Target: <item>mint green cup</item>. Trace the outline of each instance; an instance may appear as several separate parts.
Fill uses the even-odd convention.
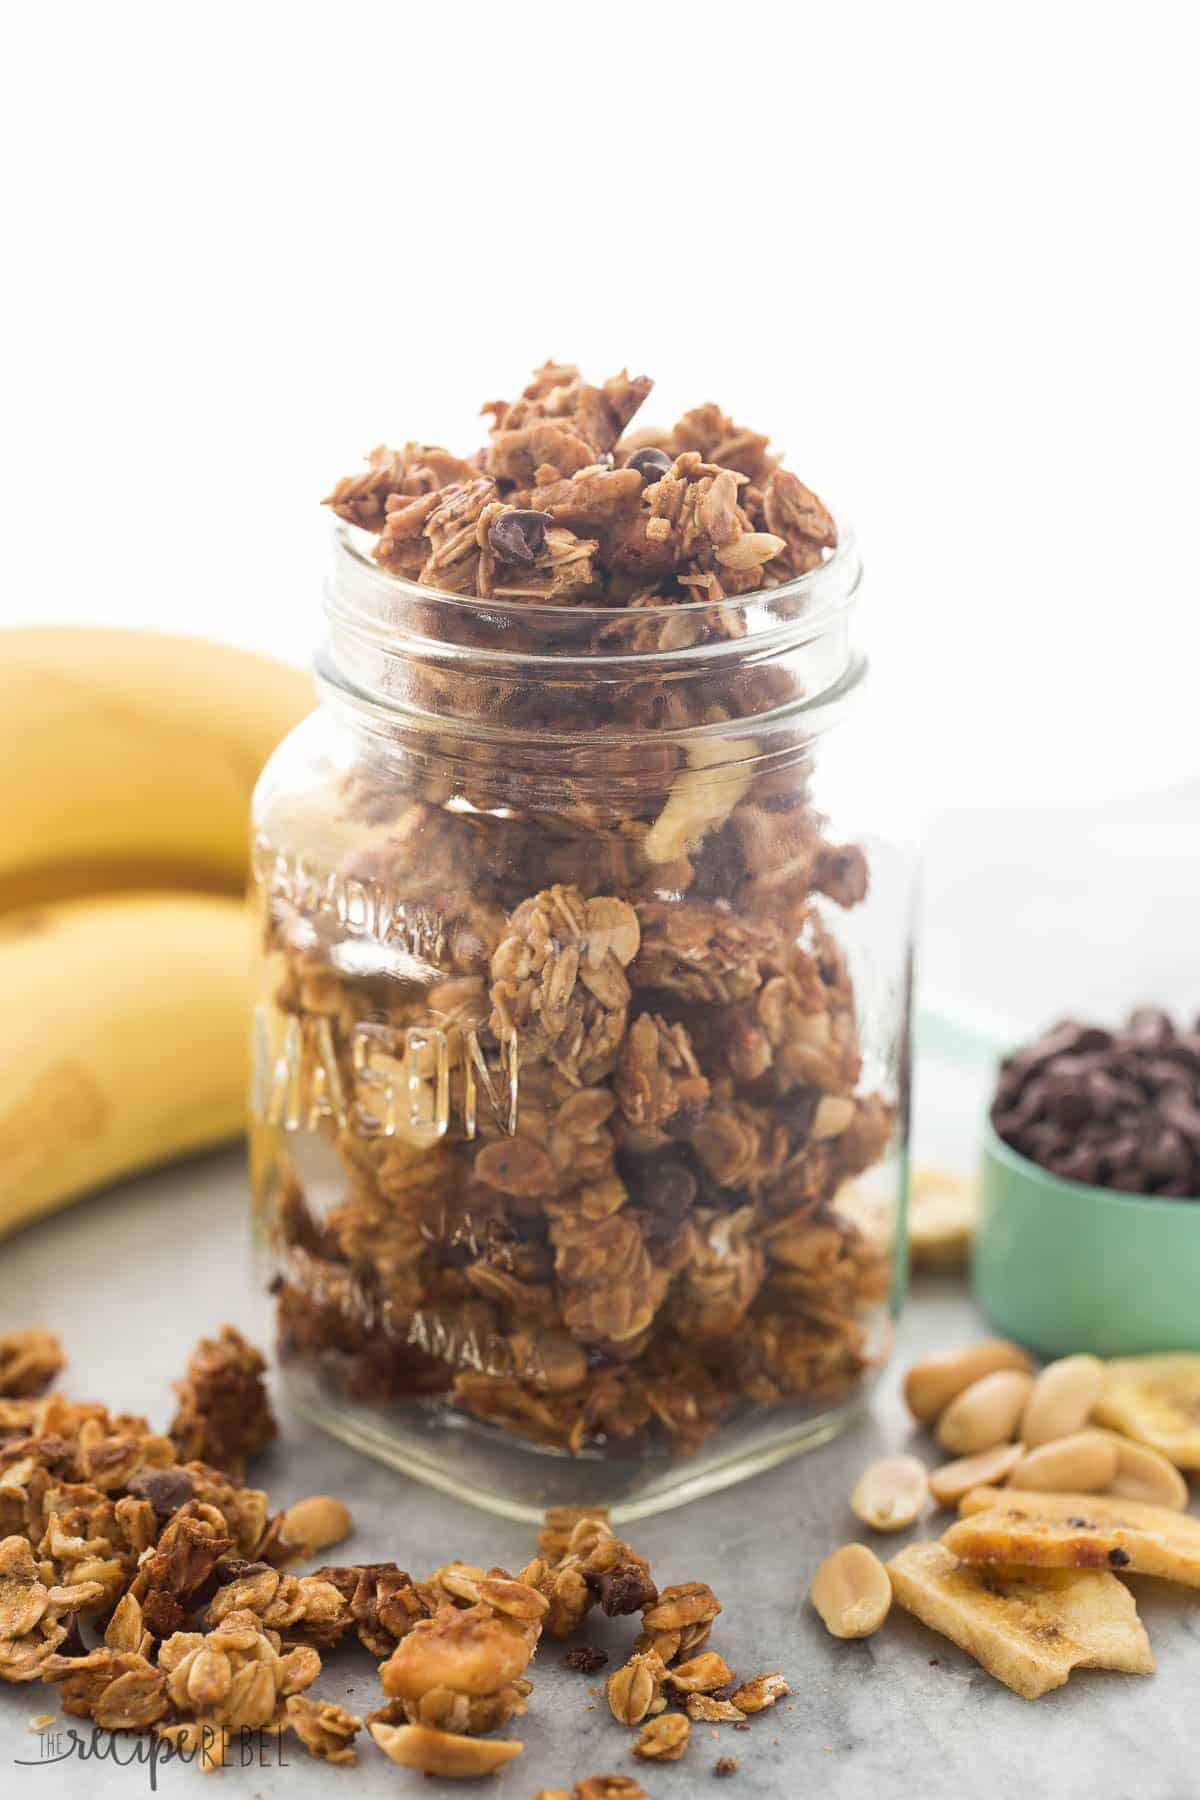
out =
[[[1125,1194],[1057,1178],[1007,1146],[985,1121],[983,1137],[979,1223],[972,1266],[973,1292],[990,1319],[1006,1334],[1050,1357],[1082,1351],[1107,1356],[1176,1350],[1200,1350],[1200,1200],[1168,1200]]]

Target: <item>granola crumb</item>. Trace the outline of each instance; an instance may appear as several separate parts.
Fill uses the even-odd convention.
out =
[[[714,1763],[712,1772],[715,1776],[727,1778],[736,1775],[739,1765],[737,1759],[727,1756],[722,1756]]]
[[[27,1727],[33,1732],[40,1733],[48,1729],[56,1720],[58,1716],[56,1713],[41,1713],[30,1716]]]
[[[607,1652],[597,1647],[584,1645],[575,1647],[567,1651],[563,1659],[565,1667],[583,1673],[593,1673],[608,1663],[609,1657]]]

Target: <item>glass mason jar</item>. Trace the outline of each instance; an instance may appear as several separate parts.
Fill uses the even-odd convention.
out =
[[[294,1405],[335,1434],[431,1484],[518,1519],[558,1503],[606,1503],[627,1520],[724,1485],[829,1437],[858,1409],[887,1353],[904,1282],[905,1163],[913,856],[871,817],[871,775],[880,758],[859,708],[866,666],[850,631],[861,566],[848,535],[826,564],[789,584],[728,601],[624,609],[492,603],[427,590],[379,569],[364,533],[338,524],[318,678],[325,705],[277,750],[256,792],[253,858],[261,963],[255,1024],[252,1161],[258,1246],[276,1303],[282,1376]]]

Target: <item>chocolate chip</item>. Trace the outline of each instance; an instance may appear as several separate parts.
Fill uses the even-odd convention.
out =
[[[1139,1006],[1119,1031],[1062,1020],[1034,1042],[1008,1056],[999,1071],[991,1116],[995,1130],[1011,1147],[1060,1177],[1129,1194],[1160,1194],[1173,1198],[1200,1198],[1200,1031],[1177,1032],[1164,1008]]]
[[[1124,1035],[1140,1045],[1156,1046],[1170,1039],[1175,1034],[1171,1017],[1162,1009],[1144,1005],[1134,1010],[1127,1021],[1124,1030]]]
[[[1115,1547],[1108,1552],[1107,1561],[1114,1568],[1119,1568],[1127,1566],[1131,1560],[1130,1556],[1123,1548]]]
[[[88,1653],[80,1631],[78,1611],[71,1611],[61,1617],[60,1622],[66,1632],[66,1636],[58,1647],[57,1654],[67,1657],[85,1657]]]
[[[588,1674],[596,1672],[609,1661],[608,1653],[597,1647],[584,1645],[575,1647],[567,1651],[564,1657],[564,1666],[572,1670]]]
[[[1181,1134],[1167,1125],[1149,1139],[1144,1150],[1144,1165],[1156,1181],[1175,1182],[1187,1179],[1191,1169],[1192,1157],[1187,1143]]]
[[[629,456],[624,466],[638,472],[647,484],[655,483],[672,468],[672,458],[664,451],[655,447],[645,447],[636,451]]]
[[[536,562],[544,547],[546,528],[552,521],[547,513],[526,509],[515,509],[495,517],[488,529],[488,542],[496,557],[501,561],[510,565],[529,567]]]
[[[194,1498],[195,1483],[187,1471],[176,1466],[168,1469],[142,1471],[132,1477],[127,1484],[127,1492],[137,1497],[148,1499],[159,1521],[165,1521],[181,1506]]]

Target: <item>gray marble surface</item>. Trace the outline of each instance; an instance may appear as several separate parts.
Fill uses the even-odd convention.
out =
[[[897,1356],[870,1418],[835,1442],[741,1486],[631,1528],[661,1581],[707,1579],[725,1603],[713,1643],[742,1675],[779,1668],[791,1684],[791,1696],[743,1730],[696,1725],[687,1757],[677,1765],[638,1766],[592,1679],[563,1669],[561,1647],[547,1641],[535,1659],[532,1708],[518,1729],[527,1751],[496,1779],[494,1791],[515,1800],[596,1772],[639,1773],[652,1800],[712,1791],[712,1765],[722,1753],[738,1758],[739,1774],[715,1792],[783,1800],[815,1790],[832,1800],[881,1792],[931,1800],[1053,1793],[1057,1800],[1184,1800],[1197,1794],[1200,1597],[1142,1580],[1138,1599],[1160,1666],[1151,1679],[1080,1671],[1066,1687],[1031,1704],[1010,1694],[957,1649],[897,1611],[874,1639],[849,1645],[829,1639],[804,1600],[811,1571],[830,1548],[861,1531],[845,1499],[860,1467],[884,1448],[911,1445],[932,1461],[932,1445],[912,1435],[896,1392],[901,1367],[927,1347],[969,1338],[982,1325],[958,1279],[919,1283],[902,1320]],[[63,1384],[76,1396],[98,1396],[166,1422],[171,1385],[196,1337],[227,1317],[266,1340],[265,1305],[251,1283],[242,1158],[230,1152],[142,1179],[38,1224],[0,1247],[0,1322],[45,1321],[61,1332],[72,1359]],[[416,1486],[285,1415],[281,1440],[254,1474],[283,1503],[317,1491],[340,1495],[352,1505],[357,1530],[339,1555],[365,1560],[391,1557],[421,1572],[452,1556],[512,1566],[527,1559],[531,1534]],[[43,1744],[28,1720],[53,1705],[52,1691],[38,1686],[0,1690],[0,1795],[41,1800],[86,1793],[110,1800],[150,1790],[147,1768],[39,1760]],[[355,1771],[312,1762],[285,1738],[286,1767],[229,1768],[213,1778],[225,1793],[260,1800],[271,1794],[433,1795],[456,1790],[392,1766],[367,1741]],[[379,1701],[375,1664],[354,1645],[330,1654],[318,1691],[362,1713]],[[180,1793],[202,1778],[196,1770],[169,1764],[157,1772],[160,1793]],[[619,1659],[632,1623],[614,1620],[587,1632]]]
[[[518,1728],[528,1748],[488,1790],[513,1800],[599,1772],[639,1773],[653,1800],[713,1792],[711,1766],[721,1753],[738,1757],[739,1775],[715,1793],[783,1800],[816,1791],[829,1800],[880,1794],[927,1799],[1194,1800],[1200,1793],[1200,1595],[1141,1580],[1137,1596],[1160,1666],[1151,1679],[1079,1671],[1064,1688],[1033,1703],[1014,1697],[954,1647],[896,1611],[874,1639],[847,1645],[830,1640],[804,1601],[812,1569],[835,1544],[860,1534],[845,1501],[859,1468],[884,1448],[911,1446],[933,1462],[933,1444],[912,1432],[896,1393],[902,1366],[927,1350],[975,1336],[984,1326],[958,1279],[919,1283],[901,1322],[896,1357],[870,1417],[839,1440],[741,1486],[630,1528],[661,1580],[708,1579],[725,1603],[714,1644],[742,1675],[779,1667],[793,1692],[745,1732],[696,1726],[687,1757],[677,1765],[640,1767],[591,1680],[561,1668],[561,1648],[546,1642],[535,1661],[532,1709]],[[1192,1015],[1200,1004],[1193,929],[1200,892],[1200,783],[1144,801],[1045,814],[985,813],[943,818],[931,834],[922,961],[928,1000],[1027,1030],[1075,1007],[1108,1018],[1149,997]],[[73,1359],[64,1383],[77,1396],[98,1396],[166,1423],[172,1382],[195,1339],[226,1317],[267,1342],[266,1305],[251,1283],[243,1160],[232,1152],[158,1174],[86,1202],[0,1245],[0,1326],[43,1320],[60,1330]],[[527,1560],[531,1534],[423,1489],[284,1415],[282,1439],[254,1474],[281,1504],[320,1491],[346,1498],[357,1520],[347,1559],[394,1559],[419,1572],[452,1557],[511,1566]],[[97,1794],[106,1800],[150,1790],[145,1768],[43,1762],[28,1723],[53,1697],[41,1687],[0,1690],[0,1800]],[[455,1790],[394,1767],[366,1743],[357,1770],[329,1769],[289,1747],[287,1768],[228,1769],[212,1779],[241,1800],[280,1794],[435,1795]],[[917,1076],[917,1155],[969,1167],[989,1077],[986,1062],[940,1063],[926,1053]],[[378,1702],[375,1664],[354,1646],[329,1657],[319,1691],[363,1713]],[[618,1658],[632,1628],[619,1620],[587,1632]],[[158,1772],[159,1792],[181,1794],[202,1776],[170,1765]]]

